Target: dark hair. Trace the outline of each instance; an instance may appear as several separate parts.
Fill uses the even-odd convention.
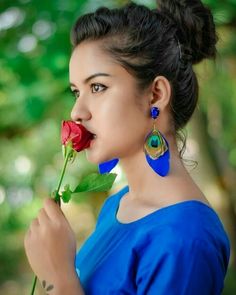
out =
[[[120,8],[110,9],[103,7],[98,8],[95,12],[86,14],[78,18],[71,31],[71,41],[74,48],[80,43],[85,40],[103,40],[102,47],[137,79],[137,84],[141,91],[151,84],[157,75],[164,75],[169,81],[172,88],[172,96],[170,101],[174,130],[177,136],[184,141],[180,156],[185,147],[186,139],[182,137],[178,131],[185,126],[190,119],[195,109],[198,99],[198,83],[192,65],[198,63],[206,58],[215,58],[217,38],[212,14],[208,7],[203,5],[201,1],[197,0],[161,0],[157,2],[158,8],[152,10],[142,5],[138,5],[132,2]]]

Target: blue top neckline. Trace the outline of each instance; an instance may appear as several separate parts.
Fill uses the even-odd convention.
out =
[[[172,204],[163,207],[158,209],[157,210],[129,223],[124,223],[120,222],[117,218],[117,213],[119,209],[121,200],[129,191],[129,186],[127,185],[120,191],[118,200],[116,204],[115,205],[114,219],[115,223],[119,226],[128,227],[133,226],[140,223],[145,222],[157,214],[160,215],[171,210],[179,208],[180,206],[184,206],[193,204],[198,205],[204,207],[208,210],[210,210],[213,214],[218,216],[213,208],[209,206],[205,203],[199,200],[194,199],[190,200],[187,200]]]

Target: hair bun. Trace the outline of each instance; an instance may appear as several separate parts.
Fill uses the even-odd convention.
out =
[[[161,0],[157,1],[158,11],[172,19],[176,23],[178,27],[178,32],[177,36],[181,44],[185,45],[191,49],[192,55],[192,63],[196,64],[206,58],[216,58],[216,45],[218,38],[216,34],[216,31],[212,13],[208,7],[203,5],[202,1],[196,0]]]

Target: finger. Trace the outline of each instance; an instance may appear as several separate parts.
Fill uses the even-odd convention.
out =
[[[46,213],[50,219],[55,220],[61,217],[62,213],[62,212],[58,204],[51,198],[46,198],[44,201],[44,208]]]
[[[26,246],[31,235],[31,231],[30,226],[27,231],[25,232],[24,241],[24,245],[26,249]]]
[[[44,208],[42,208],[39,210],[38,217],[38,221],[40,225],[42,225],[46,223],[48,223],[49,219],[49,217],[46,212]]]
[[[31,223],[28,229],[25,234],[24,240],[25,246],[26,244],[29,240],[31,237],[32,233],[36,231],[39,226],[39,223],[38,218],[34,218],[31,222]]]
[[[30,228],[30,232],[33,232],[39,225],[39,223],[38,218],[34,218],[31,223]]]
[[[39,222],[37,217],[33,219],[31,223],[32,228],[33,227],[35,227],[39,226]]]

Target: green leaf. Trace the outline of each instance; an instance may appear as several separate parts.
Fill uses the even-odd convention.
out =
[[[71,192],[70,187],[68,183],[67,185],[65,185],[63,193],[62,191],[62,195],[61,197],[64,203],[68,203],[70,201],[72,194],[72,190]]]
[[[84,192],[94,191],[95,192],[102,192],[109,191],[111,188],[114,182],[117,175],[118,174],[112,173],[101,174],[97,173],[92,173],[82,178],[82,179],[78,186],[77,186],[73,192],[73,193]]]

